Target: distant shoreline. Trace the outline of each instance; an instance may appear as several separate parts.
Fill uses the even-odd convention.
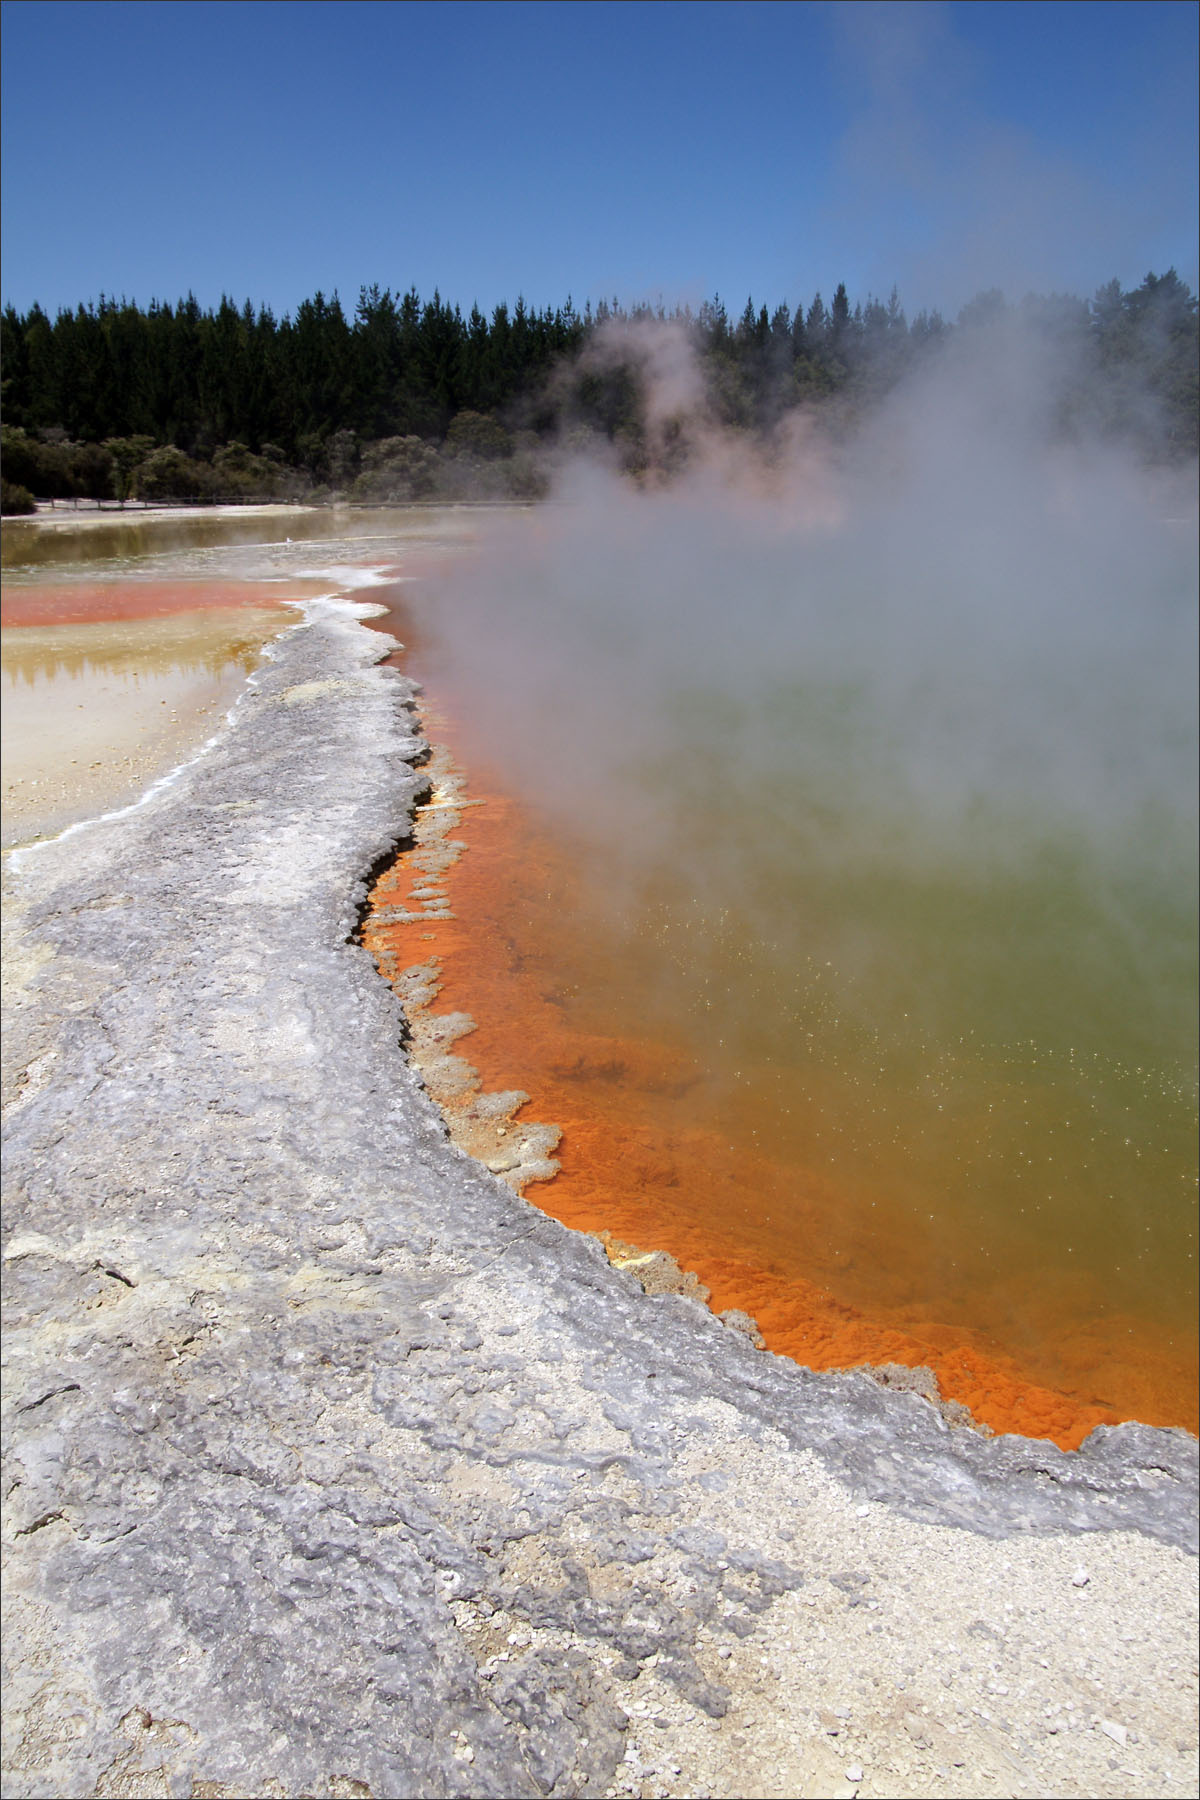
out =
[[[260,502],[187,505],[159,505],[141,501],[111,502],[84,500],[79,502],[38,501],[36,513],[3,516],[3,529],[23,528],[67,530],[88,528],[101,524],[209,517],[242,517],[296,516],[326,510],[326,506],[313,503]]]
[[[37,513],[2,516],[4,537],[18,538],[24,533],[65,535],[105,526],[220,519],[306,518],[314,515],[359,512],[487,511],[526,510],[537,502],[503,499],[363,502],[337,499],[299,502],[200,503],[193,505],[162,505],[132,501],[126,503],[87,501],[38,502]]]

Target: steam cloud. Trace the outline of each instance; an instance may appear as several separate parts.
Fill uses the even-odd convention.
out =
[[[930,826],[961,832],[984,801],[1107,830],[1149,804],[1193,814],[1195,513],[1192,472],[1143,471],[1109,446],[1053,443],[1050,426],[1065,374],[1037,331],[1011,319],[962,341],[900,389],[849,441],[832,442],[801,414],[787,421],[767,459],[706,425],[700,388],[681,331],[648,322],[609,333],[609,352],[629,356],[631,335],[650,389],[650,432],[680,422],[695,452],[686,476],[649,493],[594,462],[569,460],[557,483],[556,503],[490,532],[485,553],[448,596],[442,666],[468,690],[480,748],[499,746],[520,787],[576,823],[636,804],[624,777],[644,774],[673,743],[682,696],[709,696],[740,717],[738,753],[754,757],[764,705],[791,686],[853,694],[906,800]],[[709,746],[715,784],[732,745]]]
[[[1053,427],[1069,371],[1052,341],[1018,314],[965,331],[851,432],[834,436],[802,413],[784,419],[766,451],[712,427],[682,333],[649,320],[612,328],[607,353],[641,365],[650,433],[681,433],[692,451],[684,475],[664,486],[639,487],[593,459],[567,459],[552,504],[491,529],[474,564],[458,571],[434,610],[434,678],[455,694],[471,757],[500,768],[507,784],[599,858],[614,912],[664,880],[716,914],[731,909],[784,960],[815,952],[858,988],[896,989],[895,963],[910,954],[879,906],[915,912],[953,889],[963,910],[988,891],[975,953],[998,990],[1011,946],[1004,895],[1018,912],[1049,866],[1071,891],[1077,926],[1027,946],[1025,981],[1074,959],[1067,1004],[1081,1013],[1136,1015],[1139,1050],[1187,1066],[1191,1030],[1186,968],[1195,906],[1196,546],[1192,472],[1149,471],[1100,440],[1065,442]],[[905,1007],[927,1006],[938,979],[914,953]],[[962,944],[944,979],[969,989]]]

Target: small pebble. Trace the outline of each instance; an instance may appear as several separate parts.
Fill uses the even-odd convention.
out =
[[[1076,1587],[1081,1588],[1087,1585],[1090,1579],[1089,1571],[1084,1566],[1078,1566],[1072,1576],[1072,1585]]]
[[[864,1778],[864,1772],[862,1768],[855,1764],[847,1767],[844,1772],[844,1778],[849,1782],[855,1785],[860,1784]]]

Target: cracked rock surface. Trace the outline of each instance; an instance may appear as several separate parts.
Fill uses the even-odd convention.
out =
[[[1195,1441],[1134,1425],[1096,1433],[1081,1452],[952,1430],[928,1399],[853,1375],[815,1375],[762,1352],[684,1296],[647,1294],[592,1241],[559,1227],[455,1147],[401,1047],[401,1005],[353,939],[364,874],[406,829],[420,751],[404,677],[373,665],[387,643],[357,624],[354,607],[313,603],[305,625],[278,641],[218,742],[146,805],[21,856],[7,871],[5,1329],[6,1795],[285,1796],[922,1793],[1175,1794],[1193,1791]]]

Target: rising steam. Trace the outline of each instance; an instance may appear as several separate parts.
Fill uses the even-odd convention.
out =
[[[651,437],[674,433],[688,444],[687,469],[649,492],[592,459],[568,459],[551,505],[490,533],[486,555],[444,595],[443,673],[469,696],[470,731],[527,794],[625,859],[661,842],[652,775],[663,760],[694,754],[696,804],[718,806],[726,783],[741,784],[780,755],[778,708],[791,701],[798,790],[823,790],[826,814],[859,783],[853,811],[922,855],[925,834],[971,858],[997,856],[1019,837],[1076,828],[1107,840],[1155,808],[1194,819],[1195,533],[1190,473],[1147,472],[1109,444],[1067,439],[1057,428],[1070,371],[1038,330],[1010,318],[960,337],[854,429],[832,436],[803,412],[786,417],[765,449],[714,428],[681,330],[647,322],[615,329],[593,353],[639,357]],[[845,828],[828,835],[810,820],[806,856],[878,855],[879,847]],[[841,708],[844,744],[804,714]]]

